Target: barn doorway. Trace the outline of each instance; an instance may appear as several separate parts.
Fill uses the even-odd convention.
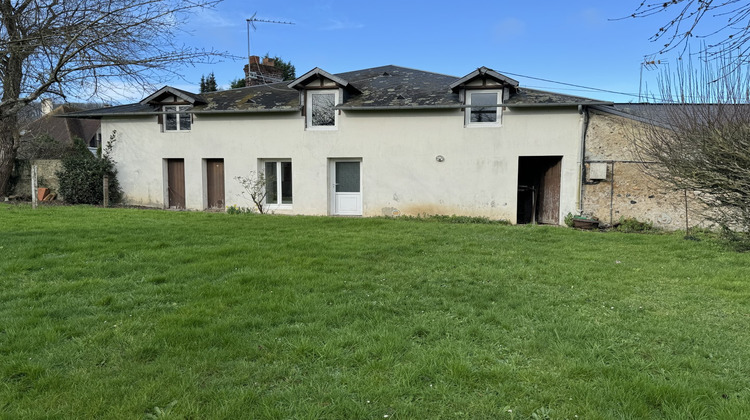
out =
[[[543,156],[525,157],[519,157],[517,224],[525,224],[534,223],[559,225],[561,172],[562,156]]]
[[[185,188],[184,165],[184,159],[167,159],[167,168],[168,208],[173,209],[185,209]]]
[[[223,159],[205,159],[206,171],[206,188],[207,208],[210,209],[223,210],[225,201],[224,178],[224,163]]]

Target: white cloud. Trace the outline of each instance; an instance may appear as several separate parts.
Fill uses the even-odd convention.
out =
[[[360,29],[364,27],[362,23],[353,22],[345,18],[345,19],[341,20],[337,19],[329,19],[329,25],[323,27],[322,30],[339,30],[356,29]]]
[[[228,28],[237,26],[245,23],[245,18],[240,19],[236,16],[226,17],[221,13],[214,9],[205,8],[191,16],[190,22],[192,26],[204,29],[209,28],[213,29],[218,28]]]
[[[497,24],[495,26],[493,32],[496,38],[500,40],[506,40],[519,37],[526,33],[526,26],[525,22],[516,18],[510,17],[502,20]]]

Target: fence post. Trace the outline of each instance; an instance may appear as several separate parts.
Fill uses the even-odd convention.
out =
[[[105,208],[108,207],[109,199],[109,178],[107,173],[103,177],[103,205]]]
[[[32,207],[33,209],[37,209],[38,202],[37,181],[37,165],[32,165],[31,170],[31,185]]]

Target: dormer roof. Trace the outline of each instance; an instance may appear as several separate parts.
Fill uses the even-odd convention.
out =
[[[461,88],[467,86],[479,78],[484,84],[489,79],[493,80],[498,84],[504,87],[509,86],[507,87],[518,88],[519,82],[507,76],[501,74],[493,70],[483,66],[450,84],[450,88],[453,92],[457,92]]]
[[[199,95],[169,86],[165,86],[139,102],[143,105],[160,103],[163,98],[169,96],[175,96],[192,105],[206,104],[206,100]]]
[[[288,84],[287,87],[300,90],[303,89],[315,81],[320,81],[322,87],[325,80],[327,80],[334,83],[337,87],[342,88],[354,93],[359,93],[360,91],[346,80],[340,77],[327,72],[318,67],[316,67],[300,77]]]

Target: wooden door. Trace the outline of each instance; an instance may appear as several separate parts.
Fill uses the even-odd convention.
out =
[[[184,159],[167,159],[167,173],[168,195],[168,208],[185,209],[185,188],[184,165]]]
[[[223,159],[206,159],[206,171],[207,205],[208,209],[224,209],[225,205],[224,174],[224,164]]]
[[[560,197],[561,171],[561,158],[552,158],[542,176],[538,196],[537,219],[538,223],[559,225]]]

